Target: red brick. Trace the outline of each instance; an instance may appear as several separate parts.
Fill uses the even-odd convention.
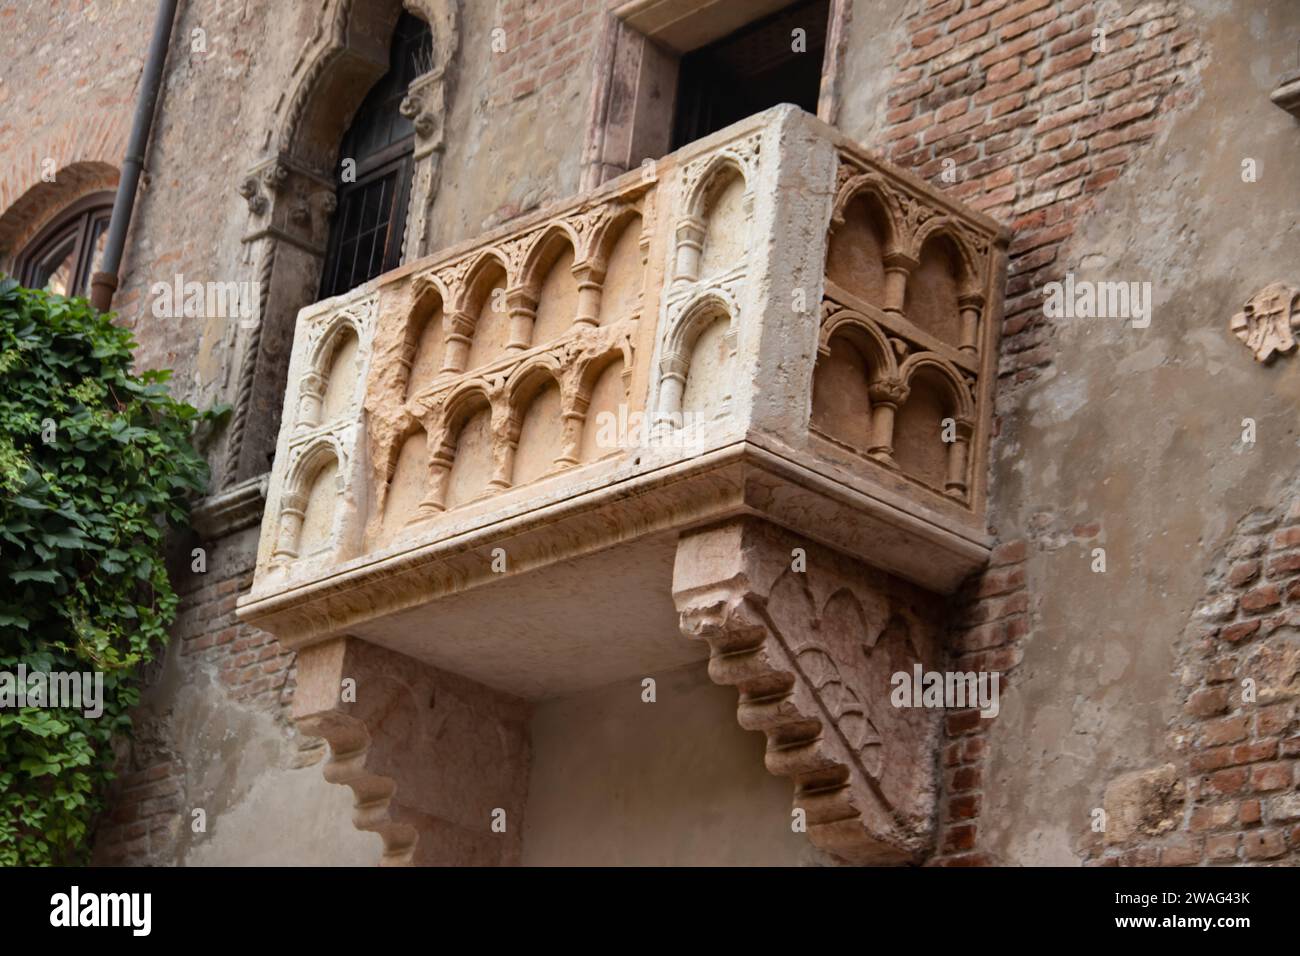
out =
[[[1275,549],[1286,549],[1300,546],[1300,526],[1281,529],[1274,533],[1272,540],[1272,547]]]
[[[1201,849],[1193,844],[1184,846],[1170,846],[1162,849],[1160,859],[1160,866],[1194,866],[1200,862],[1202,853]]]
[[[1256,860],[1276,859],[1286,853],[1286,846],[1282,831],[1275,829],[1264,829],[1243,834],[1242,841],[1242,847],[1244,855],[1247,859]]]
[[[1240,600],[1240,606],[1244,612],[1251,613],[1277,606],[1281,604],[1281,596],[1276,585],[1269,584],[1257,588],[1243,595]]]
[[[1300,573],[1300,553],[1290,553],[1273,558],[1269,563],[1268,570],[1268,576],[1272,578],[1289,576]]]
[[[1233,587],[1240,587],[1256,578],[1260,571],[1260,563],[1257,559],[1236,564],[1229,570],[1227,578],[1228,584]]]
[[[981,727],[983,722],[978,710],[972,709],[959,711],[948,714],[946,718],[946,732],[948,736],[958,736]]]
[[[1291,703],[1281,703],[1260,708],[1257,714],[1255,731],[1258,736],[1265,737],[1283,734],[1290,726],[1295,716]]]
[[[997,567],[1023,561],[1027,556],[1027,542],[1022,539],[999,544],[993,551],[990,558],[990,567]]]
[[[982,781],[982,773],[978,767],[962,767],[952,773],[950,783],[950,791],[959,792],[978,789]]]
[[[982,796],[976,793],[953,796],[948,803],[948,821],[955,821],[972,819],[978,815]]]
[[[1226,795],[1236,793],[1243,789],[1247,782],[1248,772],[1245,768],[1233,768],[1235,769],[1222,770],[1212,773],[1205,777],[1202,785],[1204,790],[1209,793]]]
[[[956,852],[973,849],[975,845],[976,831],[974,825],[962,824],[950,828],[945,835],[942,847],[945,852]]]
[[[1238,809],[1238,821],[1244,825],[1253,825],[1261,821],[1262,809],[1261,802],[1257,799],[1243,800]]]
[[[1189,715],[1204,718],[1221,714],[1227,710],[1229,705],[1229,689],[1224,687],[1212,687],[1201,689],[1193,693],[1189,699],[1185,709]]]
[[[1252,770],[1250,784],[1252,789],[1258,792],[1266,792],[1291,788],[1293,775],[1291,765],[1286,763],[1255,766]]]
[[[1206,856],[1208,860],[1219,862],[1236,858],[1239,840],[1239,834],[1225,834],[1206,837]]]

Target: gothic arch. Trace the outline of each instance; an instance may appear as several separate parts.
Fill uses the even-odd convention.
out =
[[[431,119],[443,113],[450,66],[458,45],[458,2],[450,0],[318,0],[312,33],[305,40],[261,141],[261,156],[239,181],[238,192],[247,202],[249,217],[244,241],[261,302],[256,321],[241,333],[239,368],[220,484],[224,489],[261,475],[275,447],[280,399],[285,389],[296,313],[317,298],[331,216],[337,204],[334,163],[340,139],[366,94],[387,68],[390,37],[403,7],[429,23],[433,39],[432,69],[412,82],[401,112],[412,117],[416,130],[416,166],[407,217],[405,250],[407,259],[422,252],[429,205],[438,185],[442,124]]]
[[[971,421],[974,415],[974,403],[967,386],[960,375],[951,364],[933,353],[924,352],[911,355],[902,364],[899,370],[899,375],[903,383],[909,386],[917,375],[925,370],[932,370],[947,384],[951,403],[951,411],[958,420]]]
[[[949,217],[939,217],[922,224],[911,239],[909,253],[912,258],[919,261],[927,244],[941,239],[949,241],[956,252],[959,266],[959,287],[964,292],[976,290],[982,285],[978,262],[979,258],[968,239]]]
[[[665,341],[665,361],[670,356],[687,356],[705,327],[721,315],[727,318],[734,332],[737,323],[738,307],[733,297],[724,289],[713,287],[702,292],[691,300],[681,311],[672,326]]]
[[[580,260],[596,265],[602,274],[608,265],[615,246],[625,230],[635,220],[643,219],[641,211],[635,206],[630,204],[623,204],[616,207],[592,232],[585,246],[579,252]]]
[[[388,39],[403,8],[428,23],[434,38],[432,72],[445,71],[458,43],[458,10],[453,0],[407,0],[388,2],[361,0],[322,0],[313,34],[306,40],[293,69],[287,89],[274,108],[274,120],[263,146],[329,174],[339,139],[370,87],[387,69]]]
[[[569,225],[562,220],[550,224],[533,240],[524,259],[517,281],[518,285],[524,288],[535,298],[540,294],[541,288],[552,266],[563,255],[566,248],[570,250],[576,262],[579,258],[579,240]]]
[[[685,208],[687,216],[699,220],[704,219],[719,187],[729,181],[734,175],[744,184],[746,197],[750,196],[752,191],[745,162],[732,151],[723,149],[714,155],[700,174],[689,195]]]
[[[824,355],[829,354],[831,340],[837,336],[847,338],[868,359],[877,379],[893,380],[899,377],[897,361],[887,338],[877,325],[858,312],[843,310],[831,316],[823,325],[820,333],[819,352]]]
[[[9,171],[14,180],[0,182],[0,266],[12,269],[13,261],[33,237],[64,210],[79,200],[98,192],[115,190],[119,179],[117,166],[102,160],[79,160],[51,169],[53,181],[45,182],[46,170],[38,168]],[[6,207],[4,203],[10,190],[21,190]]]
[[[897,197],[880,176],[875,174],[861,174],[848,180],[838,191],[833,206],[831,221],[832,232],[846,223],[845,215],[849,207],[855,200],[865,197],[879,214],[879,219],[886,232],[885,239],[887,252],[899,251],[902,247],[904,238],[901,234]]]

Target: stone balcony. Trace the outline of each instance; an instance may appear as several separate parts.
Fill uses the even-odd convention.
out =
[[[768,734],[768,770],[792,778],[815,844],[849,862],[904,862],[922,857],[933,829],[935,714],[889,708],[887,675],[914,660],[933,666],[943,659],[943,596],[986,561],[985,480],[1007,236],[997,224],[886,164],[794,107],[774,107],[581,196],[394,271],[300,312],[253,588],[239,613],[300,652],[296,712],[306,728],[329,739],[335,755],[326,776],[358,790],[358,825],[383,833],[388,862],[515,862],[520,835],[493,841],[488,810],[527,804],[528,710],[534,703],[711,658],[712,679],[739,687],[741,726]],[[426,717],[412,712],[396,736],[389,725],[393,696],[420,694],[439,685],[464,708],[465,737],[441,764],[464,769],[455,786],[404,758]],[[339,681],[350,676],[401,689],[339,702]]]

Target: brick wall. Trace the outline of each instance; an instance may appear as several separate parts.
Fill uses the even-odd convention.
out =
[[[603,11],[612,4],[607,0],[549,0],[499,0],[497,18],[506,50],[494,60],[494,102],[511,101],[546,90],[584,67],[593,51],[600,31]]]
[[[1031,621],[1026,575],[1027,541],[1022,539],[1003,543],[994,550],[988,569],[967,582],[957,600],[956,627],[951,639],[949,668],[956,671],[998,672],[1000,701],[1004,698],[1023,655],[1023,643],[1030,631]],[[997,717],[982,717],[976,708],[947,712],[944,723],[945,743],[941,755],[942,787],[939,811],[937,852],[930,862],[934,865],[989,865],[990,859],[978,849],[979,823],[984,804],[989,731]]]
[[[1167,114],[1196,95],[1191,73],[1201,54],[1177,2],[1147,2],[1114,21],[1098,20],[1094,0],[926,0],[914,4],[906,22],[908,38],[899,48],[881,141],[892,161],[915,172],[956,197],[1008,224],[1015,232],[1011,246],[1000,373],[1016,385],[1031,380],[1051,361],[1050,336],[1041,309],[1043,284],[1060,279],[1066,268],[1058,253],[1101,193],[1160,131]],[[1105,53],[1093,50],[1094,29],[1105,29]],[[956,182],[943,181],[945,160],[951,160]]]
[[[1300,576],[1300,496],[1284,506],[1244,518],[1210,574],[1204,601],[1193,613],[1179,648],[1177,675],[1181,677],[1180,711],[1169,727],[1170,765],[1129,773],[1111,782],[1106,795],[1107,830],[1093,847],[1092,862],[1099,865],[1178,865],[1300,862]],[[1124,816],[1118,837],[1112,819],[1117,813]]]

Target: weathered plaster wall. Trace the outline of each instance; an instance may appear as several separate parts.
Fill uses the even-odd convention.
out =
[[[1095,202],[1067,229],[1032,207],[1050,132],[1014,147],[1014,165],[985,155],[953,189],[1017,228],[1023,262],[1050,262],[1026,237],[1039,230],[1061,244],[1052,269],[1084,279],[1152,281],[1156,308],[1150,329],[1134,330],[1117,320],[1008,324],[991,497],[993,530],[1005,541],[1026,536],[1031,628],[1001,714],[989,729],[980,848],[1005,863],[1079,863],[1095,849],[1089,815],[1114,777],[1173,759],[1167,726],[1181,704],[1176,667],[1208,578],[1239,519],[1256,508],[1272,508],[1296,473],[1300,357],[1260,367],[1226,329],[1227,318],[1268,281],[1300,282],[1295,182],[1300,182],[1300,124],[1267,101],[1278,75],[1295,66],[1300,13],[1292,0],[1193,0],[1178,5],[1179,31],[1194,30],[1201,53],[1177,53],[1180,67],[1201,58],[1181,100],[1131,149],[1087,180]],[[320,779],[320,748],[304,749],[283,718],[293,684],[292,655],[232,618],[234,595],[248,586],[253,531],[210,543],[205,574],[177,570],[186,605],[163,673],[147,694],[121,803],[106,824],[103,859],[179,862],[375,863],[379,839],[352,828],[350,792]],[[733,700],[695,669],[661,675],[658,704],[641,704],[636,683],[545,705],[534,720],[535,770],[523,860],[574,863],[618,845],[629,862],[805,862],[811,848],[788,829],[789,787],[762,770],[762,737],[736,728]],[[241,240],[249,221],[237,182],[260,153],[272,108],[319,13],[320,3],[184,3],[115,305],[141,341],[140,365],[175,368],[179,394],[202,406],[230,396],[237,336],[230,319],[154,319],[147,288],[178,273],[200,281],[252,278]],[[442,188],[433,208],[433,246],[448,245],[576,190],[601,0],[465,2],[461,52],[450,101]],[[120,164],[153,10],[130,0],[0,6],[0,217],[3,237],[29,235],[56,207],[14,205],[39,183],[40,162]],[[917,52],[942,41],[923,32],[948,17],[973,34],[983,8],[996,20],[972,45],[1024,23],[1045,32],[1089,7],[1077,0],[928,4],[856,0],[851,24],[840,128],[939,184],[937,162],[968,147],[970,114],[921,92],[917,118],[906,109]],[[1007,118],[1040,107],[1048,116],[1076,109],[1063,85],[1070,71],[1026,81],[1002,54],[1018,33],[971,54],[980,69],[952,80],[1006,84]],[[1050,31],[1016,54],[1032,65],[1071,34]],[[628,812],[573,832],[573,805]],[[1017,272],[1008,293],[1031,316],[1035,281]],[[945,109],[941,133],[898,128]],[[207,810],[208,834],[190,833],[190,810]],[[751,821],[730,831],[699,807]],[[1106,547],[1107,573],[1091,572],[1091,548]],[[1258,442],[1241,444],[1242,418],[1256,419]],[[642,787],[618,794],[615,766]],[[1255,159],[1259,182],[1242,182],[1241,161]],[[208,52],[188,51],[194,29],[204,29]],[[988,123],[974,132],[988,139],[1012,135]],[[648,827],[629,836],[622,826],[639,817]],[[572,739],[608,731],[583,750]],[[495,28],[505,30],[506,49],[493,51]]]
[[[640,678],[538,705],[531,722],[533,756],[523,840],[522,865],[815,865],[823,859],[804,835],[792,832],[789,784],[764,770],[764,735],[741,730],[735,720],[735,691],[712,684],[703,663],[652,675],[656,683],[656,702],[643,702]]]
[[[448,140],[442,185],[432,211],[431,252],[478,234],[519,215],[576,193],[598,19],[604,0],[587,0],[551,5],[530,0],[506,0],[500,3],[464,3],[462,7],[464,37],[447,124]]]
[[[238,624],[233,616],[235,595],[248,586],[256,543],[256,528],[248,528],[207,548],[205,573],[191,573],[188,541],[171,569],[183,602],[165,657],[149,673],[140,706],[134,712],[135,738],[122,754],[111,812],[100,822],[95,845],[95,862],[176,865],[375,865],[382,851],[378,836],[356,830],[352,821],[353,794],[345,787],[326,784],[319,765],[327,753],[322,743],[291,731],[286,718],[296,681],[293,655],[283,651],[269,635]],[[195,810],[202,810],[204,829],[196,831]]]
[[[1227,330],[1228,317],[1269,281],[1299,279],[1300,243],[1295,184],[1300,181],[1300,125],[1267,99],[1279,75],[1294,65],[1298,8],[1287,2],[1222,3],[1200,0],[1185,6],[1206,47],[1200,95],[1111,187],[1064,250],[1066,264],[1079,278],[1152,281],[1156,305],[1150,328],[1139,331],[1118,320],[1074,320],[1054,328],[1051,370],[1004,403],[993,482],[996,526],[1004,535],[1026,528],[1034,540],[1027,566],[1036,619],[1016,692],[1008,694],[993,732],[988,849],[1004,861],[1025,864],[1076,864],[1091,838],[1091,813],[1114,775],[1162,763],[1171,753],[1165,726],[1179,708],[1175,656],[1220,550],[1238,521],[1257,507],[1271,508],[1296,473],[1300,366],[1291,357],[1262,368]],[[1075,541],[1068,529],[1095,522],[1101,527],[1095,541]],[[1091,572],[1091,548],[1106,547],[1107,572]],[[1242,444],[1242,418],[1257,421],[1258,442]],[[1242,160],[1257,161],[1258,182],[1242,182]]]

